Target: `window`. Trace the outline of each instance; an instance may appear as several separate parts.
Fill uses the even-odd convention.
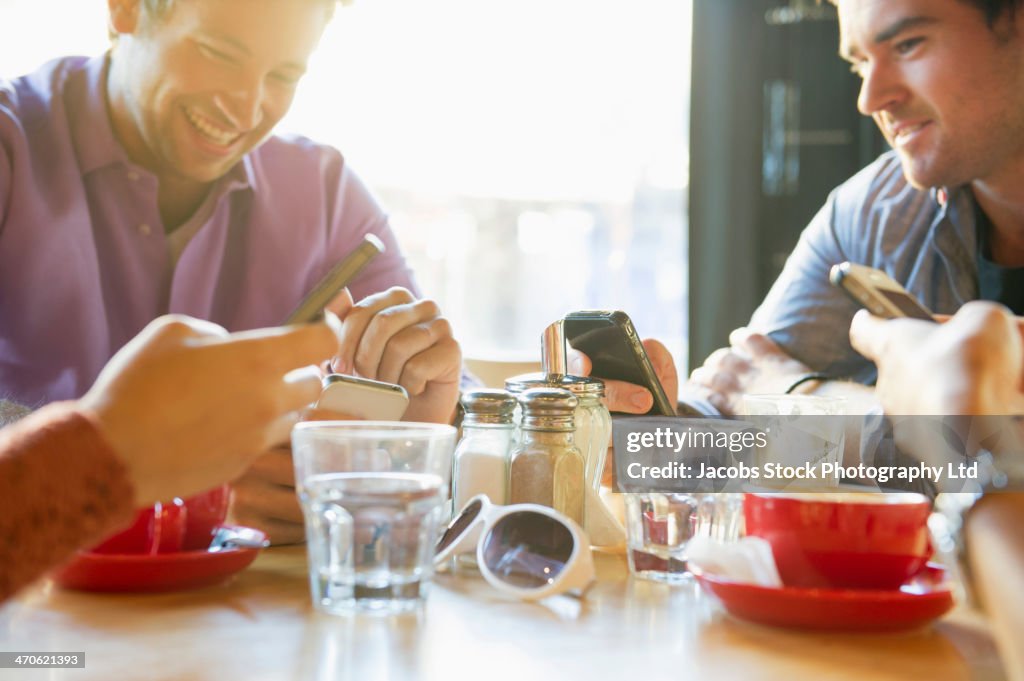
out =
[[[467,356],[506,359],[537,359],[541,328],[571,309],[612,308],[627,310],[642,335],[664,339],[682,366],[686,356],[686,215],[691,0],[522,0],[512,3],[449,0],[358,0],[338,11],[311,64],[292,109],[280,127],[337,146],[381,200],[426,293],[438,300],[451,320]],[[32,69],[47,58],[70,53],[95,53],[105,48],[105,4],[97,0],[1,0],[0,73],[14,75]],[[60,15],[58,24],[45,18]]]

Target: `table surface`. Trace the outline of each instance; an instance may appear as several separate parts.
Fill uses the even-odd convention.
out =
[[[86,669],[57,670],[0,670],[0,679],[406,679],[566,679],[585,674],[588,679],[831,679],[1003,679],[993,641],[980,614],[961,606],[933,626],[899,634],[824,634],[772,629],[735,620],[696,587],[671,587],[629,578],[624,556],[595,553],[598,580],[583,600],[563,595],[536,605],[507,599],[476,576],[438,575],[423,612],[399,617],[335,617],[315,612],[310,603],[304,550],[298,546],[267,549],[250,568],[223,585],[182,593],[143,595],[103,595],[65,591],[43,581],[0,609],[0,651],[86,651]]]

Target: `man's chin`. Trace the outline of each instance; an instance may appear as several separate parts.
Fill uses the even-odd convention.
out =
[[[921,190],[928,190],[932,188],[951,187],[961,183],[952,178],[949,173],[939,171],[934,165],[918,159],[909,158],[901,155],[901,164],[904,176],[908,183],[916,189]]]
[[[191,164],[187,166],[179,165],[178,169],[178,175],[183,178],[196,183],[209,184],[215,182],[228,174],[233,167],[237,164],[240,158],[234,158],[215,164]]]

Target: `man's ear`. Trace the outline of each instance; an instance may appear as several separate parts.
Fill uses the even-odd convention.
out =
[[[135,32],[139,25],[139,21],[141,10],[141,0],[107,0],[109,12],[109,27],[112,34],[130,34]]]

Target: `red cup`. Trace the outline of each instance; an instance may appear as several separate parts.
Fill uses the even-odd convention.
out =
[[[930,501],[922,495],[869,493],[856,493],[775,495],[771,494],[747,494],[744,500],[745,534],[764,538],[771,546],[781,579],[786,586],[827,588],[896,589],[912,575],[922,570],[933,552],[926,523],[932,509]]]
[[[188,498],[183,501],[184,506],[187,511],[187,523],[185,529],[182,550],[203,550],[209,547],[215,528],[223,523],[227,514],[230,497],[230,486],[225,484]]]
[[[90,550],[95,553],[112,554],[149,554],[168,553],[181,550],[185,538],[187,509],[181,500],[175,499],[170,502],[159,502],[150,507],[139,512],[130,527],[108,538]]]

